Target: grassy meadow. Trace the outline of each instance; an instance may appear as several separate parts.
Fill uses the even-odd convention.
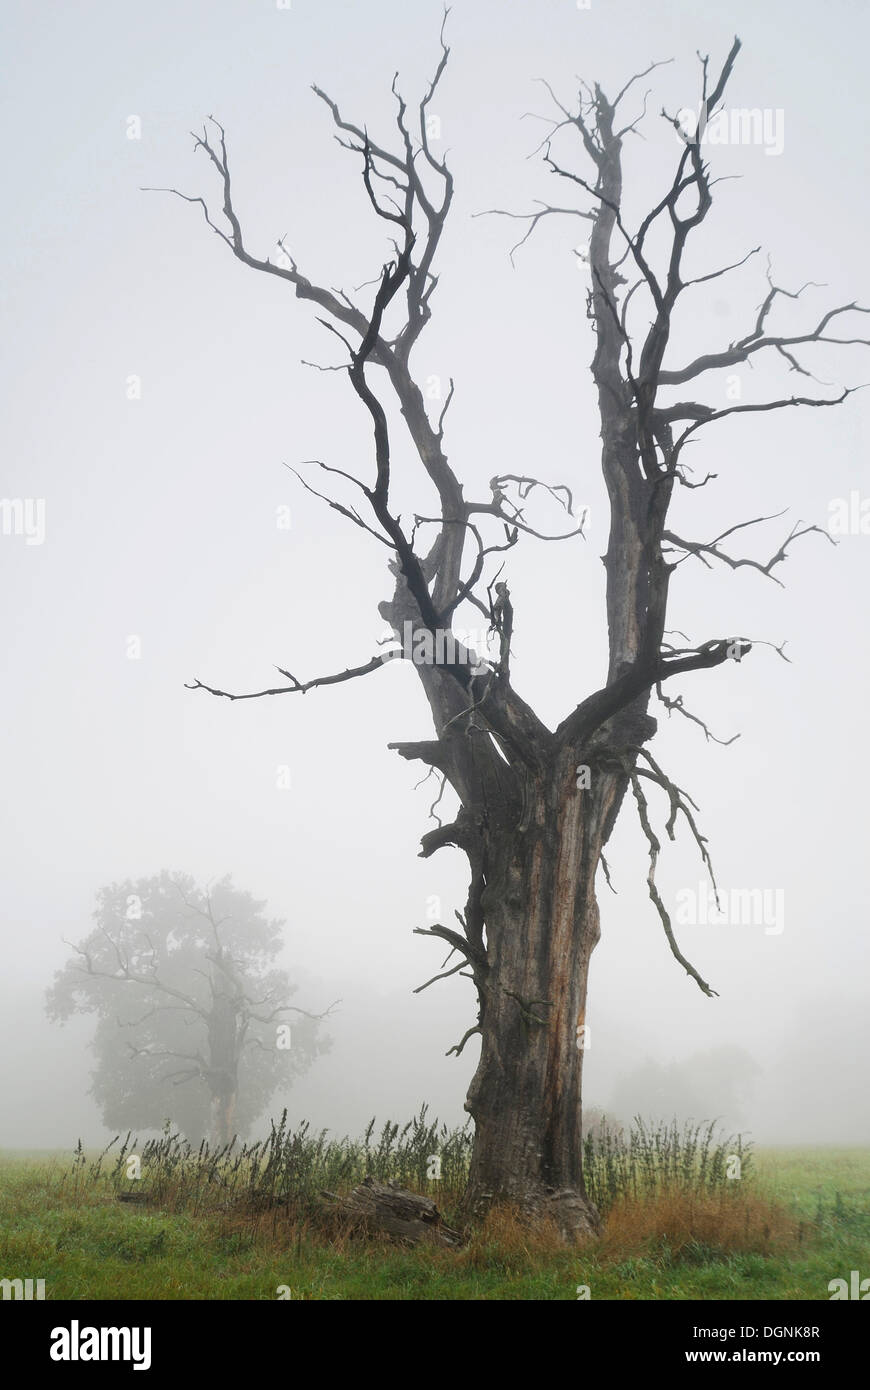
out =
[[[402,1130],[390,1124],[358,1141],[337,1141],[280,1123],[266,1142],[223,1151],[192,1150],[170,1132],[138,1149],[120,1139],[103,1154],[0,1151],[0,1278],[44,1278],[47,1299],[272,1300],[282,1298],[318,1300],[575,1300],[582,1285],[593,1299],[624,1300],[828,1300],[828,1282],[855,1269],[870,1275],[870,1148],[749,1148],[704,1129],[634,1126],[628,1136],[602,1131],[586,1142],[589,1187],[604,1216],[602,1236],[574,1249],[564,1249],[547,1226],[528,1227],[508,1209],[493,1210],[480,1226],[465,1229],[462,1248],[392,1245],[385,1237],[352,1230],[323,1192],[345,1192],[368,1174],[433,1196],[448,1222],[459,1225],[458,1205],[468,1156],[469,1134],[428,1123],[424,1112]],[[441,1180],[427,1178],[432,1153],[441,1156]],[[741,1158],[740,1180],[726,1176],[735,1154]],[[141,1163],[141,1179],[130,1180],[132,1154]]]

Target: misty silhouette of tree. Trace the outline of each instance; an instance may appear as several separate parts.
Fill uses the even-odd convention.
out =
[[[322,1017],[289,1003],[296,991],[286,972],[273,964],[282,946],[282,922],[265,917],[263,904],[232,884],[229,875],[209,888],[199,887],[190,876],[164,872],[151,878],[112,884],[99,891],[93,931],[77,945],[47,993],[47,1014],[56,1022],[78,1013],[96,1013],[98,1020],[92,1047],[97,1059],[91,1090],[110,1128],[160,1128],[168,1117],[193,1141],[208,1135],[218,1144],[247,1133],[279,1087],[288,1088],[331,1045],[319,1028]]]

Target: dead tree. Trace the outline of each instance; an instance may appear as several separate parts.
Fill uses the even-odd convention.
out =
[[[568,1233],[596,1224],[584,1197],[581,1155],[581,1068],[577,1031],[585,1019],[588,965],[600,934],[596,876],[626,793],[631,791],[649,848],[648,890],[673,956],[707,996],[715,992],[680,950],[654,876],[661,843],[650,793],[663,793],[669,838],[681,817],[709,869],[709,855],[689,798],[646,748],[656,730],[651,699],[702,724],[670,693],[672,680],[746,657],[754,644],[744,636],[720,635],[676,646],[666,626],[671,577],[683,562],[754,567],[771,580],[791,545],[816,526],[794,526],[766,563],[735,555],[728,547],[736,533],[767,518],[747,520],[706,541],[676,534],[667,521],[674,490],[707,485],[686,466],[687,446],[724,417],[758,411],[839,405],[850,393],[790,396],[721,408],[685,396],[685,387],[702,387],[716,371],[774,354],[809,382],[801,353],[810,344],[869,342],[841,325],[868,311],[853,303],[830,309],[802,334],[780,334],[772,325],[784,290],[771,281],[754,322],[738,341],[682,364],[667,357],[672,323],[681,295],[700,280],[683,279],[684,248],[711,212],[713,183],[699,143],[670,116],[676,169],[660,199],[634,227],[623,212],[623,144],[640,120],[622,121],[621,110],[640,73],[611,100],[599,86],[581,88],[575,108],[561,106],[542,154],[549,171],[578,200],[569,207],[542,204],[528,218],[527,236],[549,214],[579,216],[590,224],[588,313],[596,343],[591,366],[600,406],[603,471],[610,503],[609,543],[605,559],[609,663],[606,680],[583,697],[554,730],[546,726],[516,690],[510,668],[511,601],[506,582],[492,595],[500,555],[528,538],[563,540],[582,532],[582,520],[558,536],[545,534],[526,519],[530,495],[547,484],[533,476],[496,476],[487,499],[468,500],[445,451],[445,424],[454,384],[437,419],[430,418],[411,366],[412,353],[430,318],[438,277],[433,266],[453,199],[453,178],[427,135],[427,110],[449,60],[442,30],[440,62],[412,118],[394,79],[396,139],[380,144],[319,88],[340,142],[358,161],[371,213],[385,224],[393,250],[362,302],[307,278],[282,240],[277,257],[261,259],[248,249],[234,200],[225,131],[212,117],[194,143],[210,162],[222,191],[222,217],[204,199],[166,189],[200,206],[208,225],[242,264],[293,288],[344,347],[347,379],[367,415],[373,456],[352,473],[318,460],[320,487],[303,477],[303,485],[387,550],[394,592],[379,608],[400,644],[338,673],[302,681],[280,666],[280,686],[236,694],[196,679],[190,687],[235,700],[287,695],[376,674],[392,657],[414,663],[434,721],[434,737],[389,746],[444,778],[459,799],[456,817],[423,835],[422,856],[453,845],[469,857],[470,885],[458,928],[441,923],[417,930],[445,942],[477,989],[479,1019],[452,1051],[479,1033],[482,1052],[465,1104],[476,1124],[467,1204],[471,1212],[499,1196],[554,1215]],[[402,525],[392,500],[393,444],[384,402],[391,396],[439,505]],[[461,605],[474,605],[498,634],[498,657],[475,664],[463,644],[441,642]],[[701,59],[701,99],[710,120],[718,109],[741,44],[736,39],[716,79]],[[573,140],[577,165],[556,162],[554,141]],[[574,518],[573,492],[563,484],[547,488]],[[745,259],[699,278],[707,282],[744,264]]]

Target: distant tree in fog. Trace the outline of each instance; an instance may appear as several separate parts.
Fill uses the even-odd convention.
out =
[[[113,884],[99,891],[94,930],[78,944],[47,994],[47,1015],[58,1022],[80,1012],[99,1016],[93,1046],[97,1061],[91,1089],[109,1128],[160,1128],[168,1117],[190,1138],[226,1143],[234,1133],[245,1134],[279,1087],[286,1087],[330,1046],[319,1030],[322,1017],[288,1003],[296,991],[286,972],[273,964],[282,944],[282,922],[263,916],[264,904],[232,885],[229,875],[208,889],[197,886],[191,877],[164,872],[152,878]]]

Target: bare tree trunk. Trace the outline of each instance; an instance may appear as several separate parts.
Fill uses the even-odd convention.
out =
[[[236,1093],[234,1089],[226,1088],[212,1094],[210,1108],[211,1120],[210,1124],[212,1140],[216,1146],[223,1147],[230,1142],[234,1134],[234,1121],[236,1102]]]
[[[601,854],[627,783],[623,773],[602,773],[587,789],[573,755],[566,751],[548,773],[532,781],[520,825],[493,828],[487,882],[481,901],[486,927],[488,967],[482,982],[480,1061],[465,1103],[475,1122],[475,1138],[466,1203],[477,1214],[494,1200],[508,1199],[530,1212],[552,1215],[567,1236],[597,1229],[597,1214],[584,1194],[581,1120],[582,1066],[586,1041],[586,998],[590,958],[601,933],[595,883]]]
[[[219,947],[209,958],[212,963],[210,982],[212,1001],[207,1020],[208,1050],[208,1067],[206,1076],[211,1096],[211,1129],[214,1143],[222,1147],[233,1139],[236,1101],[237,1097],[242,995],[236,969],[228,952]]]

